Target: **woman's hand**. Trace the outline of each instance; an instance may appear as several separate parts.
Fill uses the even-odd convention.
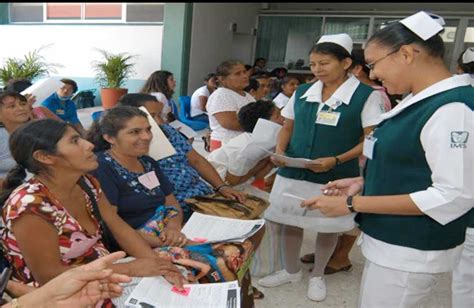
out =
[[[344,197],[320,196],[319,196],[306,200],[302,202],[301,207],[305,207],[311,210],[319,210],[323,214],[328,217],[335,217],[347,215],[351,213],[346,204],[346,198]]]
[[[329,182],[321,187],[321,190],[325,196],[353,196],[361,192],[364,184],[364,180],[363,177],[356,177],[354,178],[347,178]]]
[[[223,196],[230,199],[237,200],[242,203],[245,202],[246,198],[246,193],[238,191],[229,186],[225,186],[220,189],[219,188],[219,193]]]
[[[44,285],[40,288],[20,298],[19,301],[27,306],[64,307],[89,307],[94,305],[101,300],[120,296],[122,293],[122,289],[119,283],[131,282],[131,278],[125,275],[113,273],[112,269],[107,269],[113,262],[125,256],[125,252],[117,252],[95,260],[88,264],[71,269],[61,274]]]
[[[152,258],[142,258],[129,262],[131,267],[131,275],[138,277],[143,277],[162,276],[168,281],[176,286],[181,291],[185,280],[180,271],[171,261],[169,258],[165,258],[157,256]]]
[[[27,100],[27,103],[32,107],[33,105],[36,101],[36,96],[34,96],[31,94],[26,94],[24,95]]]
[[[307,164],[306,163],[306,168],[316,173],[321,173],[326,172],[332,169],[336,166],[336,158],[334,157],[324,157],[313,160]]]
[[[187,240],[186,235],[185,235],[178,230],[171,228],[167,227],[169,228],[164,228],[159,237],[162,241],[163,242],[163,246],[173,246],[180,247],[184,246],[187,242]]]

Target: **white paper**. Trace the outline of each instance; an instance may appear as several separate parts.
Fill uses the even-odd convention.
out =
[[[299,168],[307,168],[306,165],[313,162],[312,161],[312,160],[304,158],[294,158],[282,155],[277,154],[269,151],[267,151],[271,156],[276,158],[279,161],[284,162],[286,167]]]
[[[197,132],[187,125],[177,120],[174,121],[169,123],[169,125],[176,129],[183,134],[189,139],[194,137],[198,135]]]
[[[264,219],[252,220],[245,220],[228,218],[202,214],[197,212],[194,212],[191,217],[182,229],[181,231],[189,240],[198,239],[203,242],[210,243],[231,241],[238,242],[242,242],[254,234],[263,227],[265,222]]]
[[[239,153],[243,157],[254,160],[259,161],[263,159],[268,156],[267,151],[274,149],[276,145],[277,141],[277,137],[280,130],[282,126],[274,122],[267,120],[263,119],[259,119],[253,131],[251,136],[250,141]]]
[[[160,160],[173,155],[176,154],[176,151],[158,125],[150,114],[145,107],[142,106],[138,108],[143,111],[147,114],[148,120],[151,126],[151,131],[153,134],[153,138],[150,145],[150,150],[148,154],[151,157],[156,160]]]
[[[135,288],[124,304],[128,307],[138,308],[147,307],[177,307],[181,308],[210,307],[215,307],[240,308],[240,288],[237,281],[219,283],[199,284],[189,284],[183,286],[191,289],[187,296],[177,294],[171,291],[172,285],[162,277],[144,277]]]
[[[32,85],[26,89],[21,92],[22,95],[30,94],[36,97],[36,100],[32,107],[40,106],[43,101],[59,89],[65,84],[56,77],[49,77],[44,79],[43,79],[36,82]]]

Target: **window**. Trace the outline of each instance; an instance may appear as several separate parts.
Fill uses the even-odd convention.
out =
[[[111,23],[162,23],[164,19],[164,3],[10,3],[10,22],[15,23]]]
[[[357,18],[335,17],[327,17],[325,24],[324,34],[332,34],[345,33],[349,34],[354,41],[366,41],[368,34],[369,22],[369,18]]]
[[[256,57],[262,57],[267,59],[267,65],[270,69],[278,67],[286,67],[290,70],[309,70],[308,61],[308,52],[321,35],[322,17],[281,16],[260,16],[257,37],[257,42]]]
[[[469,47],[474,47],[474,19],[470,19],[472,20],[469,20],[464,39],[464,46],[463,50]]]

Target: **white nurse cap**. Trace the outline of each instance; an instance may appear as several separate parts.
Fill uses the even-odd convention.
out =
[[[324,35],[322,36],[316,44],[327,42],[334,43],[344,48],[350,54],[351,54],[353,47],[353,41],[351,37],[347,34],[345,33],[340,33],[342,34]]]
[[[469,63],[474,61],[474,49],[473,47],[469,47],[464,53],[462,57],[462,63],[465,64]]]
[[[425,41],[429,39],[443,30],[444,20],[440,16],[436,15],[430,16],[427,12],[421,11],[401,20],[400,22],[411,31]]]

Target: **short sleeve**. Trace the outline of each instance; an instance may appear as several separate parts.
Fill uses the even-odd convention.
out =
[[[117,179],[117,175],[113,168],[111,164],[105,160],[99,160],[99,166],[96,170],[91,173],[99,181],[101,189],[105,194],[107,198],[111,205],[117,206],[119,203],[120,196],[119,183]]]
[[[284,108],[281,111],[281,115],[286,118],[292,120],[294,120],[295,116],[294,110],[295,98],[296,91],[295,91],[288,101]]]
[[[234,97],[232,97],[230,93],[222,91],[221,90],[218,94],[216,91],[214,96],[211,95],[212,100],[209,105],[209,102],[207,108],[209,114],[213,115],[220,112],[227,112],[232,111],[237,112],[239,108],[239,107]]]
[[[361,115],[362,126],[365,128],[366,127],[377,125],[380,121],[380,117],[385,111],[384,101],[382,96],[380,92],[375,89],[369,96],[363,108]]]

